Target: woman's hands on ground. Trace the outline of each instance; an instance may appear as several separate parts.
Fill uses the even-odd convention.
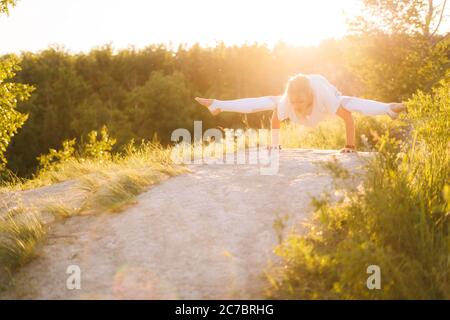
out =
[[[275,150],[280,150],[282,149],[281,145],[271,145],[266,147],[268,151]]]
[[[341,149],[340,152],[341,153],[356,153],[358,152],[354,149],[356,148],[345,147]]]

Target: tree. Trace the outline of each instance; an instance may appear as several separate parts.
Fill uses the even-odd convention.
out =
[[[389,34],[404,34],[419,35],[431,41],[438,32],[446,18],[447,0],[435,1],[437,0],[363,0],[364,8],[364,14],[356,18],[351,24],[353,30],[357,30],[365,32],[370,31],[382,31]],[[450,34],[448,31],[446,35]]]
[[[194,120],[201,119],[200,113],[206,113],[206,111],[198,107],[192,99],[193,95],[188,82],[180,72],[176,72],[166,75],[159,71],[155,71],[150,74],[148,81],[142,86],[130,92],[127,104],[129,106],[128,110],[129,120],[133,125],[136,138],[142,138],[151,139],[156,133],[163,143],[169,143],[171,134],[176,128],[183,128],[192,129]]]
[[[445,12],[448,11],[447,0],[443,0],[438,3],[436,0],[363,0],[364,10],[362,15],[351,21],[350,26],[356,36],[350,58],[355,72],[366,86],[366,94],[372,98],[384,100],[403,100],[408,98],[418,89],[429,91],[444,75],[450,64],[450,33],[440,34],[440,30],[446,18]]]
[[[15,6],[17,1],[15,0],[0,0],[0,13],[6,13],[8,16],[9,12],[9,7],[11,7]]]
[[[3,171],[6,163],[5,153],[11,139],[17,131],[24,123],[27,119],[27,115],[21,113],[16,110],[18,100],[24,101],[29,97],[32,90],[32,87],[22,84],[9,82],[20,68],[18,64],[19,60],[16,56],[11,55],[0,58],[0,63],[0,171]],[[8,6],[16,5],[14,0],[0,0],[0,13],[8,13]]]

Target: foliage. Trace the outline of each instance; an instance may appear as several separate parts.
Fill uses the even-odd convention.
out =
[[[8,56],[0,57],[0,179],[9,175],[7,170],[5,170],[6,158],[5,153],[11,139],[17,132],[27,119],[27,115],[22,114],[16,110],[17,101],[23,101],[29,98],[29,96],[33,88],[29,86],[18,83],[13,83],[9,80],[13,78],[20,69],[17,56],[11,55]],[[9,7],[16,5],[16,0],[0,0],[0,14],[3,13],[9,14]]]
[[[14,77],[16,72],[20,69],[18,65],[18,58],[14,56],[11,56],[0,59],[0,171],[6,163],[5,153],[11,139],[17,132],[27,119],[28,116],[17,111],[16,106],[18,101],[23,101],[29,98],[32,88],[24,84],[8,82],[8,80]]]
[[[350,25],[356,35],[348,54],[348,58],[351,62],[350,67],[364,84],[366,88],[365,93],[368,97],[388,101],[394,101],[407,100],[418,89],[428,91],[444,76],[445,72],[450,66],[450,33],[442,28],[447,17],[444,13],[448,1],[424,0],[363,0],[365,14],[354,19]]]
[[[97,131],[91,131],[88,135],[88,139],[85,145],[83,146],[82,155],[88,158],[101,159],[108,158],[111,156],[111,152],[115,143],[116,143],[116,139],[110,137],[106,126],[103,126],[100,132],[100,138]]]
[[[0,13],[6,13],[8,16],[9,12],[9,7],[11,7],[15,6],[17,1],[15,0],[0,0]]]
[[[73,158],[102,160],[111,158],[113,146],[116,142],[116,139],[110,137],[106,126],[103,126],[100,132],[100,137],[98,136],[98,132],[94,130],[87,134],[87,141],[76,146],[76,139],[66,140],[62,142],[62,150],[50,149],[49,153],[39,156],[38,159],[40,166],[40,170],[48,170],[65,162],[72,160]]]
[[[380,30],[386,33],[407,34],[419,34],[427,38],[430,38],[435,35],[445,18],[446,1],[428,0],[363,0],[365,14],[356,18],[351,24],[353,29],[365,32],[370,32]]]
[[[447,79],[440,81],[438,86],[433,89],[433,93],[432,95],[421,92],[417,93],[408,105],[408,118],[414,121],[415,129],[418,141],[424,141],[427,145],[434,146],[439,146],[445,149],[447,144],[449,143],[450,121],[450,95],[449,91],[450,81],[450,69],[447,73]]]
[[[75,153],[75,149],[76,139],[68,140],[63,141],[61,150],[50,149],[48,154],[42,155],[38,157],[39,162],[41,170],[45,170],[56,164],[62,163],[69,160],[73,157]]]

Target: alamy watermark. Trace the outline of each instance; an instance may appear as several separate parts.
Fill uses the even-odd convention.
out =
[[[69,276],[66,280],[66,288],[69,290],[80,290],[81,288],[81,268],[77,265],[69,265],[66,270],[66,274],[70,275]]]
[[[371,290],[376,290],[374,289],[380,290],[381,288],[381,268],[377,265],[369,265],[366,270],[367,274],[371,274],[370,275],[367,279],[366,284],[368,289]]]
[[[207,164],[230,165],[259,165],[261,175],[274,175],[278,173],[279,165],[279,148],[270,148],[270,136],[271,130],[265,129],[249,129],[245,130],[241,129],[225,129],[224,131],[214,128],[208,129],[203,133],[202,121],[194,121],[194,136],[192,137],[191,132],[184,128],[180,128],[173,131],[171,135],[171,141],[176,143],[172,151],[172,159],[175,163],[182,164]],[[278,135],[278,128],[271,132]]]

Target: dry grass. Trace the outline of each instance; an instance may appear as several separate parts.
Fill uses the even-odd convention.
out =
[[[59,197],[36,197],[35,201],[26,205],[18,203],[12,205],[14,209],[5,209],[0,215],[0,289],[11,283],[11,276],[15,270],[28,262],[36,256],[36,248],[39,242],[45,238],[45,224],[41,218],[45,215],[51,215],[57,220],[65,219],[77,215],[101,212],[118,212],[128,205],[136,201],[136,197],[150,186],[170,177],[188,171],[185,167],[174,164],[171,158],[171,150],[154,143],[145,143],[138,147],[129,146],[121,153],[106,159],[82,159],[72,158],[37,174],[32,180],[22,181],[18,184],[3,187],[3,191],[11,192],[45,186],[69,180],[74,180],[78,183],[63,192]],[[82,194],[82,198],[74,200],[72,195],[75,191]]]
[[[0,223],[0,290],[4,288],[11,280],[11,274],[18,268],[30,261],[36,254],[36,247],[40,241],[44,239],[46,234],[45,227],[39,218],[38,214],[25,207],[13,208],[7,212],[5,217],[1,218]]]

